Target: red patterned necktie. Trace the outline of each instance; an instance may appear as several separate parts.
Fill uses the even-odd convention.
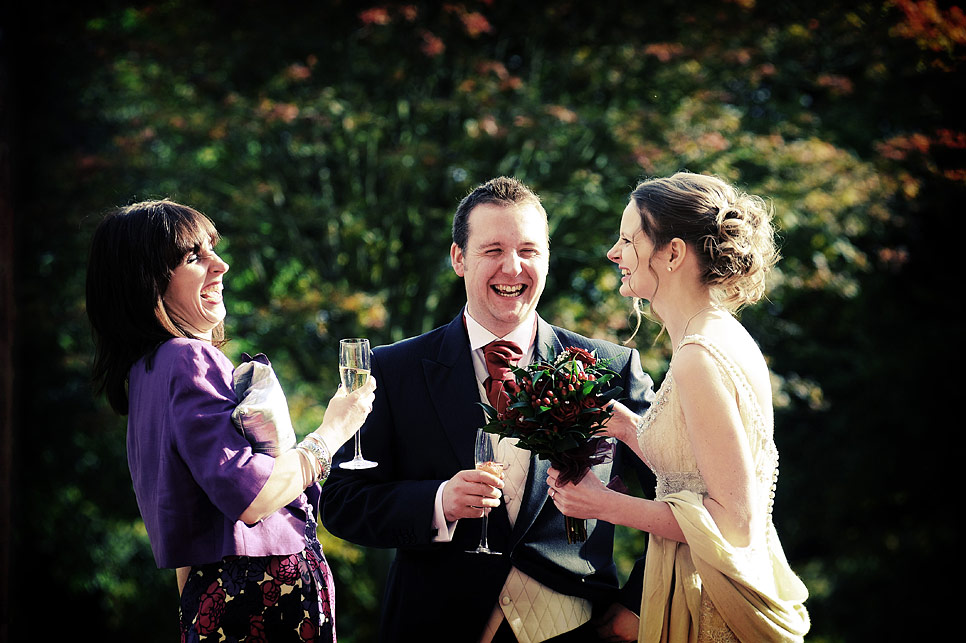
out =
[[[509,401],[507,390],[515,391],[515,384],[511,370],[511,366],[516,364],[522,356],[522,351],[515,342],[496,340],[483,347],[485,364],[489,375],[485,381],[484,385],[489,403],[501,413],[506,409]]]

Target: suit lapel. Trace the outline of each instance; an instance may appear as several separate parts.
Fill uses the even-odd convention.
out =
[[[548,498],[546,481],[547,473],[550,467],[550,462],[531,455],[530,464],[526,485],[521,504],[511,535],[511,541],[514,546],[520,541],[531,526],[542,509]],[[538,316],[534,360],[547,360],[550,356],[559,354],[564,348],[551,325]]]
[[[437,359],[424,358],[422,362],[423,374],[437,415],[461,469],[473,469],[475,465],[473,456],[476,428],[483,426],[485,418],[482,408],[478,405],[479,391],[471,359],[468,339],[461,314],[446,328]]]
[[[534,360],[541,359],[546,360],[562,352],[564,348],[553,327],[539,316],[537,318],[537,332],[535,340],[535,351]]]
[[[485,424],[485,414],[479,405],[480,393],[470,353],[469,342],[461,313],[446,329],[437,359],[424,358],[422,362],[423,372],[437,416],[458,464],[458,470],[475,469],[474,453],[476,430]],[[505,543],[510,529],[506,506],[502,504],[490,514],[489,534],[491,546],[502,546],[497,543]],[[436,450],[433,457],[445,457]],[[432,452],[431,445],[426,446]]]

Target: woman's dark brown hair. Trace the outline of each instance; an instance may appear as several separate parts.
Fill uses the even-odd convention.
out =
[[[166,200],[138,203],[114,210],[105,216],[94,232],[90,250],[86,283],[86,305],[95,343],[93,377],[98,393],[105,392],[112,409],[125,416],[128,411],[127,373],[136,361],[152,352],[163,342],[174,337],[195,338],[192,334],[167,314],[162,298],[170,282],[172,271],[182,263],[188,254],[200,250],[203,241],[209,241],[213,247],[219,238],[212,221],[195,209]],[[225,337],[222,323],[212,333],[217,345]]]

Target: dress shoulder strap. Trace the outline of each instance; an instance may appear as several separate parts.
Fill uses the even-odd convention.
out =
[[[706,349],[732,381],[739,392],[752,407],[759,419],[764,417],[758,400],[745,373],[738,366],[732,358],[720,348],[716,342],[709,337],[699,334],[691,334],[684,337],[678,345],[678,349],[688,344],[697,344]]]
[[[778,476],[778,453],[773,436],[773,427],[766,422],[761,406],[747,377],[734,360],[726,353],[709,337],[698,334],[691,334],[682,339],[678,348],[688,344],[697,344],[706,349],[716,362],[721,370],[730,377],[736,389],[740,406],[743,400],[747,410],[752,414],[750,425],[746,427],[750,437],[757,479],[762,488],[763,493],[767,492],[767,519],[771,530],[772,513]]]

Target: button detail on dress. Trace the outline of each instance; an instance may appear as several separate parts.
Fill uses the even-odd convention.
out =
[[[501,599],[502,604],[504,605],[508,605],[511,603],[511,599],[508,595],[504,595]]]

